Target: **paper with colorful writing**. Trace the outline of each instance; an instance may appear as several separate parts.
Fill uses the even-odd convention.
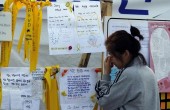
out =
[[[65,54],[90,53],[99,52],[105,51],[104,50],[104,38],[102,30],[101,20],[100,3],[101,2],[78,2],[80,3],[72,2],[68,2],[66,3],[52,3],[52,6],[47,8],[48,29],[49,43],[49,49],[50,55]]]
[[[150,42],[150,56],[151,62],[150,60],[151,67],[154,71],[157,79],[160,91],[161,92],[170,92],[170,58],[170,22],[166,21],[164,22],[160,22],[156,21],[158,22],[149,22],[149,26]]]
[[[11,12],[2,12],[1,10],[0,15],[0,41],[12,41],[12,17]]]
[[[101,22],[101,15],[100,2],[94,2],[90,1],[92,2],[82,2],[82,4],[77,2],[74,3],[74,13],[76,21],[76,31],[78,35],[78,39],[80,39],[77,45],[77,49],[78,49],[78,45],[80,45],[80,52],[81,50],[83,51],[84,49],[84,53],[87,53],[101,52],[103,51],[104,39]]]
[[[95,103],[93,101],[95,93],[95,85],[97,81],[97,73],[96,73],[94,68],[60,68],[59,79],[59,86],[60,90],[59,95],[60,93],[60,98],[61,110],[92,110],[92,107],[93,109]]]

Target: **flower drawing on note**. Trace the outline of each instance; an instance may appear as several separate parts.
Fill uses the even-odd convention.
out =
[[[91,35],[90,37],[89,35],[88,43],[92,46],[96,46],[97,44],[97,38],[98,36]]]

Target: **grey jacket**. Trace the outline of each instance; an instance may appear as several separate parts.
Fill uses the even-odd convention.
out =
[[[104,110],[160,110],[160,103],[158,87],[157,82],[156,80],[153,72],[149,67],[145,66],[139,64],[139,58],[137,58],[124,70],[123,70],[117,74],[117,76],[114,82],[111,82],[111,77],[108,75],[103,75],[103,79],[97,82],[96,85],[95,90],[96,90],[98,102],[101,107],[103,107]]]

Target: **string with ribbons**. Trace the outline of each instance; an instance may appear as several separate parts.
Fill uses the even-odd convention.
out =
[[[24,21],[24,24],[22,28],[22,32],[21,32],[19,41],[17,47],[18,52],[20,52],[22,46],[23,40],[24,42],[24,62],[27,58],[28,61],[30,61],[30,71],[36,70],[36,66],[38,61],[38,54],[40,42],[41,31],[42,23],[42,11],[43,7],[52,5],[51,4],[51,2],[46,0],[47,1],[39,1],[31,0],[33,1],[25,0],[20,1],[25,4],[26,8],[26,17]]]

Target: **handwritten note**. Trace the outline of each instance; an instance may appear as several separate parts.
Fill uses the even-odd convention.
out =
[[[66,54],[87,53],[100,52],[104,51],[104,37],[102,32],[101,17],[100,6],[100,2],[94,2],[90,1],[92,2],[83,2],[75,3],[77,2],[70,3],[72,2],[62,3],[53,3],[52,6],[47,8],[48,18],[47,16],[48,22],[48,29],[49,43],[50,53],[51,55],[62,54]]]
[[[11,110],[39,110],[40,100],[42,99],[43,89],[43,83],[42,81],[44,73],[45,68],[38,68],[30,74],[29,68],[25,67],[9,67],[7,68],[1,68],[1,75],[2,87],[2,91],[4,91],[5,91],[5,93],[3,92],[2,107],[3,108],[8,110],[8,108],[11,108]],[[28,103],[31,102],[33,103]]]
[[[28,72],[30,71],[26,71],[20,68],[19,67],[17,71],[17,68],[10,68],[12,69],[8,68],[2,68],[2,74],[3,72],[2,77],[2,84],[3,88],[26,88],[30,86],[31,86],[32,77],[30,73]]]
[[[0,41],[12,41],[12,25],[11,27],[12,23],[12,17],[10,12],[0,12]]]
[[[100,13],[99,7],[101,5],[95,4],[84,4],[74,3],[74,9],[75,9],[74,13],[76,17],[76,23],[77,21],[76,25],[77,23],[76,27],[77,31],[79,37],[87,37],[87,35],[91,35],[92,34],[98,36],[96,35],[100,35],[101,26],[99,22],[97,21],[100,21],[101,17],[98,15],[100,14],[99,11]],[[87,10],[90,8],[92,10]]]
[[[45,68],[37,68],[35,72],[34,70],[32,73],[33,80],[32,81],[32,97],[37,98],[38,98],[42,99],[43,89],[43,80],[42,80],[44,76],[44,74]]]
[[[36,70],[31,73],[34,80],[42,80],[44,76],[44,74],[45,68],[37,68]]]
[[[94,107],[94,103],[92,102],[91,97],[92,96],[95,94],[94,88],[97,80],[97,75],[94,68],[61,68],[60,71],[59,82],[60,80],[60,101],[62,110],[90,110]],[[66,86],[61,86],[64,85]],[[66,71],[67,69],[67,73]]]
[[[48,28],[49,38],[50,54],[55,54],[55,51],[60,51],[61,54],[66,53],[67,51],[73,51],[74,47],[73,45],[74,41],[74,36],[76,35],[75,30],[74,24],[75,24],[74,16],[72,12],[69,12],[68,8],[65,5],[65,3],[53,3],[52,6],[47,8],[48,18]],[[70,50],[69,50],[69,46],[70,46]]]

